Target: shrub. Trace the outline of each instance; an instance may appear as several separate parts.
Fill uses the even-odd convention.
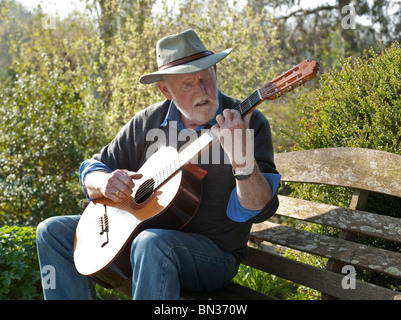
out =
[[[77,201],[82,196],[78,182],[78,169],[81,162],[102,145],[103,129],[101,117],[95,108],[91,95],[90,65],[83,60],[88,56],[87,49],[82,43],[84,36],[73,38],[73,27],[65,30],[71,32],[69,37],[59,34],[41,28],[41,16],[39,15],[25,26],[25,36],[11,41],[10,51],[13,55],[13,65],[9,67],[13,72],[13,76],[0,82],[0,116],[2,120],[0,128],[0,165],[2,169],[0,173],[0,224],[15,225],[35,225],[42,220],[53,215],[70,214],[78,210]]]
[[[301,101],[301,120],[299,124],[300,133],[297,137],[297,149],[306,149],[328,147],[358,147],[375,149],[397,153],[401,153],[401,83],[400,79],[401,69],[401,49],[397,42],[390,47],[383,50],[370,50],[370,56],[366,55],[362,58],[350,59],[340,58],[341,68],[321,75],[321,88],[317,89],[315,99]]]
[[[395,42],[391,47],[375,51],[370,49],[370,55],[363,58],[349,59],[340,59],[342,68],[322,75],[321,80],[321,87],[315,92],[313,100],[301,99],[300,108],[299,134],[295,137],[297,144],[295,149],[307,149],[337,147],[353,147],[368,148],[401,154],[401,83],[400,79],[401,69],[401,48]],[[321,201],[339,205],[347,205],[351,199],[349,193],[334,187],[327,188],[325,192],[316,192],[315,188],[309,187],[300,191],[304,196]],[[381,196],[373,195],[373,201],[368,204],[368,209],[374,212],[385,214],[391,212],[395,215],[401,216],[401,204],[398,198],[392,197],[391,201],[386,200],[380,204]]]
[[[41,296],[40,273],[36,250],[36,229],[28,227],[17,227],[3,226],[0,230],[0,301],[5,299],[12,300],[16,299],[23,300],[39,299]]]

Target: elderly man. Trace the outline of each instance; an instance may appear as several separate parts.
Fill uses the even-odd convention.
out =
[[[92,158],[83,162],[80,169],[80,181],[84,192],[89,200],[105,197],[117,203],[131,196],[135,183],[141,176],[137,172],[146,161],[154,142],[147,134],[151,129],[158,129],[169,137],[176,137],[180,134],[198,132],[205,128],[212,128],[229,160],[227,164],[222,156],[219,161],[200,161],[199,166],[208,172],[202,182],[202,198],[196,214],[182,230],[147,229],[141,232],[134,240],[131,246],[132,286],[132,299],[178,299],[182,289],[198,291],[211,291],[223,287],[237,274],[239,264],[246,255],[246,245],[252,223],[260,222],[272,216],[278,207],[277,191],[280,178],[275,169],[270,128],[264,116],[257,110],[243,118],[234,108],[240,102],[219,92],[217,85],[216,64],[230,53],[231,49],[218,53],[209,52],[193,30],[188,30],[180,34],[169,36],[158,41],[157,50],[158,71],[142,76],[139,81],[143,84],[156,83],[166,99],[139,112],[122,128],[113,141]],[[45,299],[89,299],[94,297],[94,283],[92,279],[77,272],[73,259],[73,246],[75,232],[80,216],[52,217],[38,225],[37,238],[40,265],[54,265],[57,278],[57,287],[44,290]],[[166,141],[179,149],[185,141]],[[252,142],[255,148],[247,148]]]

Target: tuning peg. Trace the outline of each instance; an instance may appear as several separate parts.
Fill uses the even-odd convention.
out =
[[[285,95],[282,95],[281,98],[284,104],[285,103],[287,102],[287,99]]]

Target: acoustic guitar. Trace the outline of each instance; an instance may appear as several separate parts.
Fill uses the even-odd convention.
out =
[[[130,262],[130,250],[132,242],[139,233],[147,228],[181,229],[190,221],[197,211],[202,196],[202,180],[207,172],[190,161],[196,157],[204,150],[217,140],[210,128],[180,153],[173,147],[162,147],[150,157],[137,173],[142,173],[142,178],[135,181],[135,186],[131,196],[122,202],[116,203],[104,197],[91,201],[84,211],[77,226],[74,247],[74,262],[78,272],[91,277],[98,283],[107,288],[114,288],[124,285],[132,276],[132,270]],[[320,65],[315,61],[305,60],[257,90],[235,108],[244,116],[265,100],[273,100],[315,78]]]

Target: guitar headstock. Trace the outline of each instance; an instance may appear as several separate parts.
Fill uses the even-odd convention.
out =
[[[278,98],[311,80],[315,78],[320,67],[318,62],[311,60],[304,60],[304,61],[295,66],[274,79],[261,88],[259,90],[263,101],[268,99],[273,100]]]

